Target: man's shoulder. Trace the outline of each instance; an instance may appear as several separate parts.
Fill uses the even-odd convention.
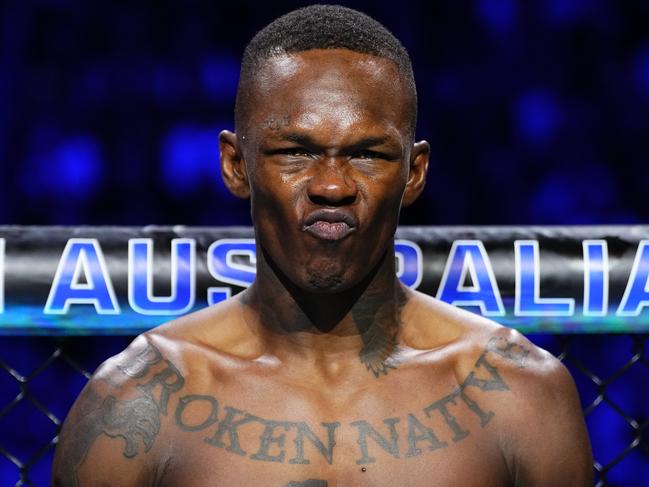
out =
[[[206,364],[206,358],[211,358],[210,364],[217,364],[235,356],[238,352],[236,345],[243,341],[236,335],[238,327],[232,322],[239,306],[233,298],[174,319],[149,330],[139,335],[121,352],[108,358],[95,371],[90,382],[109,386],[117,394],[127,394],[143,379],[160,370],[170,369],[185,377],[191,374],[199,364]]]
[[[518,331],[471,312],[444,303],[436,299],[419,295],[417,299],[416,311],[412,317],[418,321],[418,327],[426,330],[419,332],[430,347],[431,356],[440,353],[446,356],[454,365],[457,377],[464,378],[479,372],[489,373],[488,367],[492,367],[504,381],[508,381],[507,387],[519,391],[528,403],[536,396],[544,397],[564,393],[571,393],[574,387],[571,377],[560,360],[547,351],[535,345]]]
[[[192,387],[199,388],[214,374],[218,375],[218,360],[205,360],[209,353],[218,356],[218,351],[205,346],[205,340],[223,335],[227,338],[229,323],[238,305],[232,300],[184,316],[139,335],[122,351],[104,361],[96,370],[76,400],[64,424],[56,454],[54,479],[62,485],[84,484],[83,479],[94,471],[103,471],[98,477],[110,479],[110,485],[142,485],[161,474],[169,455],[164,441],[155,439],[173,435],[169,420],[171,411],[179,397]],[[110,464],[123,466],[122,472],[110,468]],[[102,461],[110,456],[111,462]]]
[[[181,316],[151,329],[141,335],[147,340],[157,342],[163,347],[170,347],[175,350],[180,346],[199,346],[204,343],[213,342],[217,345],[221,344],[226,345],[228,341],[232,339],[232,334],[237,332],[241,328],[238,321],[241,317],[241,304],[236,296],[221,302]]]
[[[82,390],[68,414],[60,434],[53,467],[53,485],[93,485],[91,478],[105,479],[105,484],[130,486],[148,484],[150,479],[157,478],[168,457],[164,443],[155,439],[165,435],[165,424],[171,397],[182,389],[186,381],[185,367],[175,359],[170,359],[168,352],[146,334],[137,337],[126,349],[102,363]]]
[[[440,407],[463,402],[486,423],[492,423],[504,456],[508,461],[511,472],[527,468],[528,474],[539,469],[520,465],[539,455],[538,444],[556,445],[555,451],[544,451],[540,458],[549,465],[561,461],[575,444],[580,449],[575,463],[584,466],[579,472],[587,477],[590,463],[588,443],[580,402],[572,377],[560,360],[547,351],[535,345],[519,332],[472,313],[445,304],[428,297],[419,306],[421,319],[429,318],[427,326],[432,329],[438,327],[445,331],[440,335],[445,339],[428,352],[431,374],[435,374],[436,357],[442,356],[453,369],[458,385],[455,391],[431,406]],[[575,485],[583,485],[577,479]],[[541,471],[547,473],[545,466]],[[552,485],[563,485],[559,482]]]

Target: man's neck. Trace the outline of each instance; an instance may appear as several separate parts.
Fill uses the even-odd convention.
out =
[[[256,281],[241,297],[247,322],[255,325],[271,352],[280,356],[298,355],[320,357],[347,357],[353,354],[376,378],[394,368],[397,350],[397,336],[401,320],[401,311],[407,300],[407,291],[395,275],[394,249],[391,244],[385,255],[374,269],[359,283],[346,291],[335,293],[309,292],[294,286],[268,262],[262,252],[258,252],[257,273]]]

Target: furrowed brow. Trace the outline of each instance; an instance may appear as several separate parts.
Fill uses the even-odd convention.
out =
[[[352,151],[356,150],[360,150],[384,144],[387,142],[392,142],[388,137],[381,136],[377,137],[367,137],[353,143],[346,147],[346,150]]]
[[[396,151],[402,151],[401,143],[388,136],[369,136],[352,142],[339,148],[341,153],[348,154],[379,146],[385,146],[385,150]],[[289,132],[278,134],[273,139],[278,142],[290,142],[313,151],[324,151],[328,149],[309,135],[297,132]]]
[[[281,139],[286,141],[295,143],[296,144],[310,147],[319,145],[309,136],[304,134],[296,133],[285,133],[287,134],[282,134]]]
[[[389,142],[393,142],[389,137],[381,136],[374,137],[367,137],[354,142],[346,146],[346,148],[353,149],[361,149],[379,145]],[[291,142],[302,145],[311,146],[317,146],[321,145],[318,143],[308,135],[297,133],[287,133],[281,135],[279,138],[285,141]]]

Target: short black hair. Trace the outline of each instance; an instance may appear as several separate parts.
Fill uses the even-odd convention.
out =
[[[256,34],[246,47],[243,56],[235,106],[235,124],[238,130],[244,126],[246,94],[257,72],[265,61],[277,55],[300,52],[316,49],[348,49],[356,52],[378,56],[392,61],[398,68],[406,87],[411,93],[411,136],[414,137],[417,114],[417,95],[411,61],[408,53],[399,40],[380,23],[362,12],[338,5],[323,5],[317,4],[294,10],[276,19]]]

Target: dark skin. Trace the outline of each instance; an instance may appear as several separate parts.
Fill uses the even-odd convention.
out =
[[[395,276],[393,237],[401,207],[412,203],[423,189],[428,164],[429,144],[411,141],[409,93],[389,60],[346,50],[314,50],[272,58],[263,66],[250,92],[248,121],[236,134],[225,131],[220,134],[222,174],[233,194],[250,199],[258,249],[256,283],[236,297],[150,331],[137,338],[127,350],[103,363],[77,400],[64,425],[55,457],[53,485],[62,486],[329,486],[592,486],[592,457],[577,395],[569,374],[557,360],[511,330],[403,287]]]

